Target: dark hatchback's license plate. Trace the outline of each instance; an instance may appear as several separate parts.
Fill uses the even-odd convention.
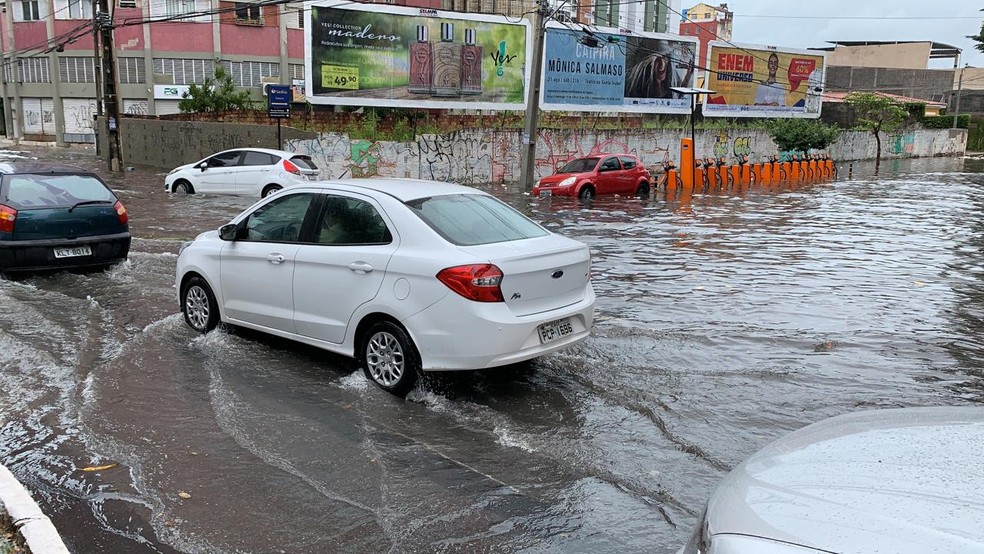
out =
[[[91,256],[92,252],[90,246],[83,246],[68,248],[54,248],[54,254],[55,258],[64,258],[86,256]]]

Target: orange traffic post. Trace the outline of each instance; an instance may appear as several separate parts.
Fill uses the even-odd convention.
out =
[[[705,170],[703,166],[702,161],[698,160],[695,163],[694,173],[694,177],[695,183],[692,192],[705,191],[705,187],[706,183],[705,178]]]
[[[674,169],[668,169],[666,172],[666,177],[665,198],[668,200],[672,200],[676,198],[677,188],[677,171]]]
[[[744,185],[748,185],[751,181],[751,165],[748,161],[748,156],[743,156],[743,162],[741,166],[741,181]]]
[[[767,161],[762,164],[762,184],[768,185],[773,182],[772,170],[772,166],[771,162]]]
[[[832,178],[834,174],[834,170],[833,159],[828,156],[824,162],[826,169],[826,174],[828,178]]]
[[[729,168],[730,172],[732,185],[737,189],[741,189],[741,179],[742,177],[741,172],[744,165],[730,165]]]
[[[723,157],[719,160],[718,171],[718,177],[720,185],[723,190],[727,190],[729,182],[729,167],[726,161]]]
[[[787,180],[791,180],[792,176],[792,163],[788,158],[785,162],[781,162],[782,168]]]
[[[810,161],[810,170],[811,174],[816,181],[820,176],[820,168],[817,159],[816,155],[812,155]]]
[[[695,161],[693,140],[689,138],[682,138],[680,150],[680,174],[682,185],[682,190],[693,190],[695,181],[695,173],[694,169]]]

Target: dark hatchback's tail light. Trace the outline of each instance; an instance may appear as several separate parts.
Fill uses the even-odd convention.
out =
[[[114,208],[118,216],[121,225],[126,225],[128,222],[128,214],[126,209],[120,201],[118,201],[114,204]]]
[[[288,160],[283,160],[283,166],[286,171],[293,174],[297,175],[301,175],[301,171],[295,164]]]
[[[0,203],[0,232],[13,233],[18,210],[16,210]]]
[[[505,301],[500,287],[503,275],[499,268],[492,264],[476,264],[451,267],[441,270],[436,277],[451,290],[468,299],[480,302],[500,302]]]

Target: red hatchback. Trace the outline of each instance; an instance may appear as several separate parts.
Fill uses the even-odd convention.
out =
[[[636,156],[625,154],[604,154],[577,158],[567,163],[553,175],[540,179],[533,188],[533,194],[539,196],[553,195],[578,197],[584,199],[590,199],[599,194],[612,194],[635,195],[648,198],[650,191],[651,176],[648,170]]]

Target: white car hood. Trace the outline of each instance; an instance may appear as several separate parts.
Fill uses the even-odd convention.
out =
[[[935,552],[983,553],[984,545],[984,408],[917,408],[869,411],[836,417],[813,424],[776,441],[748,459],[725,478],[708,503],[708,529],[712,536],[723,533],[762,537],[831,552],[848,553],[882,552],[924,554]]]

